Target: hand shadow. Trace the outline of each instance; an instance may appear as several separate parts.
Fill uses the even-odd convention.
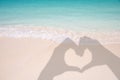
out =
[[[92,39],[88,37],[84,37],[80,39],[80,45],[83,45],[85,48],[89,49],[89,50],[92,54],[92,59],[91,63],[90,63],[87,65],[81,70],[80,71],[82,72],[92,67],[97,66],[104,65],[104,64],[109,66],[109,67],[116,76],[118,79],[119,80],[120,80],[120,58],[119,58],[116,56],[111,52],[104,47],[96,40]],[[78,53],[81,55],[79,56],[83,55],[83,53]]]
[[[78,49],[79,50],[77,45],[71,40],[68,38],[64,40],[59,46],[55,48],[54,53],[53,52],[52,56],[46,66],[41,73],[38,79],[39,80],[53,80],[54,77],[63,73],[67,71],[78,71],[79,73],[80,69],[76,67],[68,66],[65,62],[64,58],[65,54],[66,51],[71,48],[75,50],[77,54]]]
[[[41,73],[38,79],[39,80],[53,80],[54,77],[63,73],[67,71],[78,71],[82,72],[92,67],[97,66],[103,65],[105,64],[109,66],[113,72],[118,78],[120,80],[120,69],[119,71],[120,63],[120,59],[108,50],[105,48],[96,40],[91,39],[87,37],[84,37],[80,39],[80,43],[78,47],[72,40],[68,38],[63,41],[58,47],[56,47],[53,53],[53,54],[50,59],[46,66]],[[91,50],[92,56],[93,54],[92,61],[91,63],[87,65],[81,70],[77,67],[68,66],[65,62],[64,58],[65,54],[65,52],[69,49],[71,48],[75,50],[77,55],[82,56],[84,52],[84,51],[86,48],[89,49],[90,52]]]

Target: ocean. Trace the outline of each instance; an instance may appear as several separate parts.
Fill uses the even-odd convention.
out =
[[[5,25],[28,25],[46,27],[52,27],[66,29],[78,31],[103,31],[108,30],[106,31],[115,30],[120,30],[120,0],[0,0],[0,27],[2,27]]]
[[[15,37],[15,38],[28,37],[40,38],[55,41],[61,42],[62,41],[66,38],[68,37],[74,40],[76,41],[74,42],[79,42],[80,37],[85,36],[92,37],[90,38],[95,38],[100,41],[104,43],[120,43],[120,0],[0,0],[0,36]]]

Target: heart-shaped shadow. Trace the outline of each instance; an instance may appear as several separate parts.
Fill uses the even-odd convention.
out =
[[[86,65],[90,65],[89,64],[92,60],[92,53],[87,49],[85,50],[82,56],[77,55],[75,50],[71,49],[70,49],[66,51],[65,56],[65,60],[66,64],[70,66],[79,67],[81,71],[82,69],[82,68],[86,66]]]
[[[56,47],[53,53],[53,54],[50,59],[46,66],[41,73],[38,79],[39,80],[53,80],[54,77],[68,71],[72,71],[83,72],[88,69],[95,66],[104,65],[104,64],[108,65],[119,79],[120,79],[120,72],[119,68],[120,64],[120,59],[114,55],[108,50],[101,45],[98,41],[87,37],[84,37],[80,39],[80,43],[78,47],[72,40],[68,38],[63,41],[58,47]],[[68,53],[68,54],[66,54],[67,53],[65,52],[69,50],[69,49],[73,49],[74,50],[73,53],[69,52]],[[66,61],[65,63],[65,54],[69,57]],[[85,51],[86,50],[86,48],[90,50],[90,52],[88,51]],[[88,55],[91,55],[92,52],[92,58]],[[70,57],[69,53],[73,57]],[[84,57],[79,57],[79,56],[83,56]],[[85,52],[84,54],[84,50]],[[75,54],[74,52],[75,51]],[[89,60],[86,60],[87,59]]]

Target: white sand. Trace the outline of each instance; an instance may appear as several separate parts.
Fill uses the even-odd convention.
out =
[[[49,30],[47,34],[46,32],[44,31],[49,29],[42,29],[42,32],[41,31],[40,33],[41,29],[36,28],[30,28],[26,29],[20,28],[16,30],[16,28],[7,30],[4,28],[5,29],[1,29],[0,34],[1,38],[0,36],[0,80],[37,80],[38,77],[45,66],[49,60],[55,48],[56,47],[67,37],[71,38],[72,37],[73,37],[72,41],[76,41],[77,44],[78,42],[80,37],[85,36],[86,36],[99,40],[103,45],[105,47],[111,51],[111,52],[119,57],[120,57],[120,43],[119,45],[120,39],[116,38],[112,39],[111,36],[116,37],[118,37],[108,34],[104,35],[104,34],[93,33],[91,34],[85,33],[83,32],[78,34],[76,33],[68,32],[64,31],[59,32],[54,30],[53,30]],[[63,78],[61,79],[59,75],[55,80],[66,80]],[[112,76],[110,80],[116,80],[114,75]],[[78,77],[79,79],[88,80],[90,79],[84,78]],[[112,73],[108,70],[109,75],[112,75]],[[41,36],[41,35],[41,33],[46,33],[42,35],[44,35],[45,36]],[[96,80],[96,78],[91,78],[92,80]],[[85,74],[88,76],[90,76],[90,72],[89,74]],[[51,34],[49,34],[54,32],[51,37]],[[115,33],[113,34],[120,35],[116,33]],[[107,79],[109,78],[105,78],[103,80]],[[27,34],[26,35],[26,36],[23,35]],[[61,33],[62,35],[62,36],[60,35]],[[95,74],[94,71],[93,74]],[[61,77],[63,77],[62,74]],[[82,74],[81,72],[80,75]],[[70,80],[69,77],[68,79]],[[77,78],[76,80],[78,80]],[[21,31],[23,32],[20,32]],[[47,36],[49,37],[46,37]],[[52,39],[53,38],[55,39]],[[105,44],[106,43],[108,44]],[[74,63],[74,60],[73,61]]]

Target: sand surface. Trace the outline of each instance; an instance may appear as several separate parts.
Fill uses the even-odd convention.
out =
[[[5,34],[6,31],[2,29],[0,34],[2,34],[2,36],[0,38],[0,80],[37,80],[41,72],[49,61],[56,47],[60,45],[62,41],[63,40],[59,38],[63,38],[60,35],[57,42],[57,36],[54,40],[51,40],[52,36],[48,39],[39,38],[37,35],[37,38],[32,36],[23,36],[23,33],[21,37],[12,36],[15,34],[16,36],[16,33],[14,31],[13,34],[11,30],[7,33],[7,37]],[[103,66],[94,67],[82,73],[74,72],[69,72],[69,71],[55,77],[54,80],[67,80],[65,79],[74,80],[72,79],[77,80],[81,79],[84,80],[117,80],[117,78],[107,65],[101,65]],[[86,53],[83,58],[76,55],[74,51],[75,50],[67,50],[65,58],[66,64],[73,66],[76,66],[80,68],[86,66],[92,59],[92,55],[90,51],[86,51]],[[113,43],[109,43],[105,44],[104,42],[100,41],[105,48],[109,50],[112,54],[118,56],[116,57],[120,58],[120,44],[115,42],[117,41],[112,40],[112,42]],[[105,41],[103,39],[105,36],[102,34],[104,36],[100,36],[102,35],[96,37],[94,36],[89,36],[95,39],[101,40]],[[73,38],[73,41],[79,41],[78,38]],[[64,32],[67,34],[74,36],[74,35]],[[33,33],[26,33],[28,34],[32,34],[36,35]],[[75,42],[76,44],[77,46],[79,42]],[[109,36],[105,37],[107,38],[109,38]],[[10,35],[10,31],[12,33]],[[58,33],[61,34],[62,32]],[[84,35],[82,34],[81,34],[82,36]],[[119,40],[120,39],[116,40],[119,41]],[[59,42],[58,42],[59,40],[61,41]],[[89,33],[88,36],[90,35]],[[96,75],[97,77],[94,76]],[[8,34],[9,33],[9,37]],[[57,35],[56,33],[55,35]],[[80,40],[80,37],[79,38]],[[114,41],[114,44],[113,42]]]
[[[41,71],[45,66],[46,64],[49,60],[54,50],[54,48],[58,46],[59,44],[46,40],[37,39],[33,38],[22,38],[16,39],[14,38],[0,37],[0,72],[0,80],[37,80],[38,77]],[[120,44],[109,44],[103,46],[105,46],[105,47],[115,54],[115,55],[120,56]],[[57,80],[56,78],[55,80]]]

